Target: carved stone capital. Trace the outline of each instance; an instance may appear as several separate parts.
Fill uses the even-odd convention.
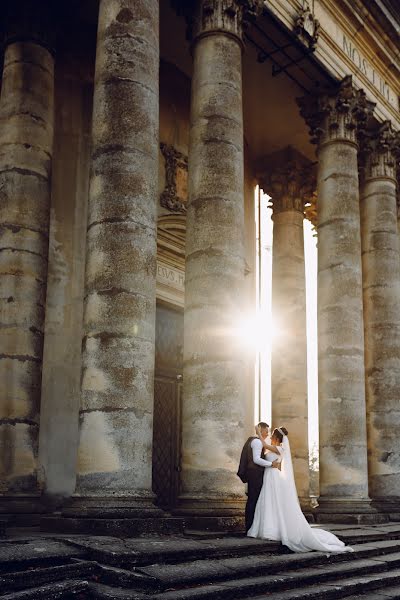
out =
[[[268,166],[260,177],[260,184],[264,191],[270,195],[274,214],[290,210],[296,210],[304,215],[305,204],[311,203],[316,187],[316,179],[313,165],[292,148],[289,147],[284,150],[274,154],[267,161]]]
[[[160,197],[160,205],[172,212],[186,213],[187,189],[187,180],[188,164],[187,157],[175,149],[173,146],[161,143],[160,148],[165,160],[165,169],[166,185]]]
[[[386,121],[381,124],[373,131],[363,136],[362,141],[362,156],[364,164],[364,175],[365,179],[378,178],[390,178],[396,180],[397,171],[396,166],[400,156],[400,133],[393,130],[392,125],[390,121]]]
[[[179,15],[185,16],[188,26],[188,37],[192,42],[203,36],[218,32],[226,33],[238,38],[241,42],[243,31],[251,21],[255,20],[261,13],[264,4],[262,0],[173,0],[173,4]]]
[[[368,120],[372,115],[375,104],[367,99],[364,91],[355,89],[352,83],[352,76],[347,76],[342,80],[337,88],[321,93],[314,93],[297,99],[301,115],[309,126],[312,143],[320,145],[333,141],[347,141],[356,144],[358,135],[366,126]]]

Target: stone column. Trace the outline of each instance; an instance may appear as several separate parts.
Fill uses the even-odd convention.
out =
[[[272,343],[272,427],[284,426],[288,429],[291,443],[297,491],[303,506],[309,505],[308,411],[307,396],[307,350],[306,327],[306,295],[303,222],[304,218],[304,204],[311,195],[313,187],[312,166],[291,147],[268,158],[268,176],[263,179],[262,188],[272,196],[273,216],[272,282],[272,316],[277,330]]]
[[[335,90],[324,95],[312,95],[298,100],[302,115],[310,126],[313,141],[318,147],[318,332],[320,443],[320,510],[329,512],[331,516],[343,512],[353,513],[369,510],[367,456],[362,289],[359,189],[356,133],[374,106],[366,100],[363,90],[355,91],[350,77],[346,77]]]
[[[85,289],[83,360],[80,419],[80,438],[78,454],[76,500],[66,512],[70,514],[84,506],[86,514],[97,516],[136,514],[142,516],[153,513],[151,485],[154,359],[155,337],[156,216],[157,204],[159,133],[159,0],[101,0],[99,9],[92,130],[92,156],[88,216]]]
[[[38,496],[37,463],[44,322],[46,292],[51,169],[53,137],[53,124],[54,60],[39,29],[35,27],[39,14],[32,21],[20,6],[22,23],[10,21],[5,51],[0,108],[0,291],[1,305],[0,342],[0,371],[1,391],[0,414],[0,493],[6,497]],[[33,499],[27,507],[30,512],[35,510]]]
[[[393,132],[390,122],[384,122],[366,142],[364,178],[361,189],[361,221],[364,309],[366,389],[368,435],[369,485],[370,495],[379,507],[390,509],[390,505],[398,507],[400,499],[400,405],[399,401],[400,379],[400,314],[399,310],[400,284],[399,240],[397,226],[396,183],[396,153],[398,156],[400,137]]]
[[[228,2],[197,0],[192,22],[194,64],[193,68],[189,163],[189,197],[187,219],[184,332],[184,371],[182,421],[182,463],[180,507],[188,511],[228,512],[243,506],[243,485],[236,475],[238,459],[243,441],[249,432],[245,430],[245,402],[246,360],[241,341],[236,334],[244,317],[242,313],[245,269],[244,248],[243,120],[242,115],[242,25],[252,9],[261,8],[261,2],[232,0]]]

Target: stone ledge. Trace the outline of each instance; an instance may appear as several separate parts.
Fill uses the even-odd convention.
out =
[[[150,534],[154,534],[169,535],[183,532],[184,522],[183,518],[167,517],[145,518],[127,518],[105,519],[86,517],[46,516],[41,518],[40,523],[40,528],[42,532],[59,533],[70,533],[89,534],[103,536],[128,537],[139,536]]]

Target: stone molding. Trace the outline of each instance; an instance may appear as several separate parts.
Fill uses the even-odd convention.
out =
[[[229,34],[237,38],[241,41],[244,29],[261,14],[264,4],[263,0],[173,0],[173,4],[178,14],[185,17],[187,21],[187,36],[192,42],[203,36],[218,32]]]
[[[160,148],[165,161],[165,169],[166,183],[164,191],[160,195],[160,205],[172,212],[186,213],[186,206],[187,196],[179,195],[178,184],[179,174],[186,176],[186,183],[187,185],[188,160],[186,156],[177,150],[171,145],[161,143]]]
[[[368,118],[372,116],[375,104],[367,99],[364,90],[356,90],[352,82],[352,76],[348,75],[342,80],[337,88],[319,93],[313,93],[297,99],[297,103],[300,109],[300,114],[305,120],[310,130],[311,142],[318,145],[336,141],[342,141],[357,144],[359,134],[365,129]]]
[[[390,121],[386,121],[381,124],[373,131],[362,136],[362,154],[364,170],[364,179],[389,178],[396,181],[397,169],[397,163],[400,157],[400,133],[394,130]]]

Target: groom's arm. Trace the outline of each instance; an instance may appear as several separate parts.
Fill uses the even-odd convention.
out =
[[[254,439],[251,443],[252,454],[253,462],[258,465],[264,467],[271,467],[273,463],[262,458],[261,457],[262,447],[262,443],[260,439]]]

